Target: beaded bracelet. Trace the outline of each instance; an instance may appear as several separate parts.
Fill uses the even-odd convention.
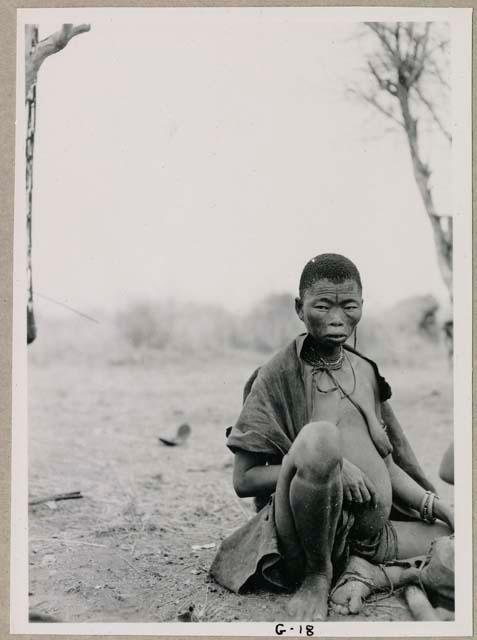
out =
[[[437,520],[437,516],[436,516],[434,511],[435,503],[436,500],[439,500],[439,496],[435,494],[433,494],[433,498],[431,506],[431,515],[433,519],[433,523],[434,522]]]
[[[438,499],[436,495],[430,491],[426,491],[426,492],[421,503],[420,512],[421,519],[428,524],[432,524],[436,521],[436,517],[434,513],[434,503],[436,499]]]
[[[421,501],[419,512],[421,518],[422,520],[423,509],[426,502],[430,493],[430,491],[426,491]]]

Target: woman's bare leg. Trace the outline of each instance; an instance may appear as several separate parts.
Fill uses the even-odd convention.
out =
[[[447,525],[439,521],[432,524],[421,522],[393,521],[392,523],[397,535],[398,549],[398,554],[397,559],[405,559],[424,554],[428,551],[430,543],[435,539],[445,536],[451,535],[452,531]]]
[[[275,501],[275,519],[279,537],[290,569],[300,565],[303,581],[290,605],[290,613],[296,620],[308,620],[325,619],[327,615],[328,597],[332,576],[331,558],[336,530],[342,507],[341,460],[338,431],[334,425],[328,422],[315,422],[307,425],[301,430],[284,462],[277,486]]]
[[[394,589],[406,585],[419,583],[419,570],[411,565],[409,568],[400,566],[384,566],[384,572],[380,565],[374,565],[359,556],[352,556],[349,561],[343,579],[343,584],[334,588],[330,601],[331,606],[334,612],[342,615],[355,614],[359,613],[363,607],[365,599],[371,594],[380,590],[390,590],[392,585]],[[366,583],[357,579],[353,579],[353,575],[366,579]],[[340,585],[341,580],[336,584]]]
[[[397,559],[411,559],[417,556],[422,556],[427,552],[432,541],[437,538],[450,535],[452,532],[448,526],[440,521],[431,525],[421,522],[393,521],[392,523],[397,535],[398,549]],[[419,583],[419,570],[413,566],[406,568],[395,566],[385,566],[385,574],[380,568],[361,558],[352,556],[345,571],[355,572],[364,577],[378,589],[385,589],[392,583],[395,588],[405,585]],[[359,580],[350,580],[335,590],[331,600],[335,611],[342,614],[357,613],[361,610],[364,601],[374,590]]]

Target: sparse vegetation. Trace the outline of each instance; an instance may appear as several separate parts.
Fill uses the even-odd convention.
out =
[[[287,595],[261,592],[238,596],[213,583],[206,574],[221,540],[253,516],[252,503],[235,497],[232,484],[231,452],[225,448],[225,429],[235,421],[241,406],[243,385],[254,369],[268,358],[269,354],[240,349],[212,353],[185,350],[189,334],[172,331],[173,340],[181,336],[179,345],[171,343],[162,348],[134,347],[117,330],[115,319],[92,313],[101,323],[95,324],[74,316],[44,325],[43,336],[29,347],[29,490],[31,498],[80,490],[84,499],[59,501],[53,509],[44,503],[29,507],[29,601],[32,609],[65,622],[152,622],[177,621],[180,616],[215,621],[259,621],[284,619]],[[406,305],[392,309],[377,325],[364,325],[359,337],[360,348],[367,352],[372,348],[403,358],[403,341],[419,366],[383,364],[382,371],[393,387],[393,405],[424,468],[436,483],[440,495],[450,495],[450,488],[437,478],[439,462],[452,437],[452,379],[446,366],[446,357],[433,342],[415,330],[414,316],[406,321]],[[367,606],[368,620],[411,619],[400,595]],[[186,445],[172,448],[162,445],[157,436],[172,436],[183,421],[192,427]],[[409,321],[412,330],[390,339],[391,320],[404,329]],[[186,317],[177,327],[192,327]],[[193,325],[205,332],[205,320]],[[267,334],[261,318],[256,323]],[[381,356],[374,351],[372,355],[382,364]],[[201,318],[208,318],[206,307]]]
[[[200,358],[207,354],[226,354],[239,350],[262,354],[263,361],[303,331],[303,326],[295,316],[293,295],[284,293],[268,296],[245,315],[234,314],[216,306],[194,303],[140,301],[129,305],[112,316],[96,314],[100,319],[100,324],[93,324],[81,318],[67,315],[62,319],[41,321],[50,324],[42,342],[31,346],[32,359],[42,363],[57,362],[67,354],[78,361],[91,360],[106,360],[115,366],[137,364],[166,355],[181,358],[185,352],[188,358]],[[425,358],[441,357],[444,350],[436,317],[439,310],[437,301],[431,296],[421,296],[404,300],[379,315],[366,314],[358,329],[358,349],[381,364],[416,366]]]
[[[120,338],[136,351],[146,349],[202,352],[206,351],[223,352],[235,349],[271,354],[292,340],[303,328],[294,311],[294,300],[292,294],[275,294],[267,297],[244,316],[236,316],[220,308],[205,305],[165,304],[152,305],[145,303],[130,306],[117,315],[116,320]],[[358,348],[381,363],[398,364],[404,362],[409,365],[417,364],[422,356],[431,357],[437,351],[441,351],[439,332],[436,319],[439,303],[430,295],[406,299],[379,315],[365,317],[360,325],[358,335]]]

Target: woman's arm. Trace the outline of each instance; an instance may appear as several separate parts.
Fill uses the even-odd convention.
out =
[[[402,469],[393,461],[391,456],[387,456],[386,462],[390,476],[393,492],[393,496],[406,505],[420,512],[420,510],[423,500],[426,495],[426,491]],[[452,506],[441,499],[435,499],[433,506],[434,515],[441,520],[445,522],[454,530],[454,518]]]
[[[238,496],[242,498],[247,497],[254,497],[265,494],[270,494],[275,491],[281,467],[280,464],[267,465],[265,456],[240,450],[234,454],[233,484],[234,489]]]
[[[435,492],[435,488],[425,475],[394,412],[389,401],[384,401],[381,406],[382,412],[382,417],[387,426],[387,434],[393,447],[393,459],[406,473],[425,489]]]

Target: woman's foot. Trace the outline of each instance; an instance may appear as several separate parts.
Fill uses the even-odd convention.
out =
[[[298,590],[293,597],[288,608],[288,612],[292,620],[303,621],[320,621],[326,619],[328,610],[328,599],[331,579],[323,574],[311,574],[306,577]]]
[[[380,566],[371,564],[367,561],[357,556],[352,556],[345,571],[339,579],[330,596],[330,606],[334,612],[342,615],[355,614],[359,613],[363,606],[364,600],[372,593],[390,588],[390,582],[383,570]]]

